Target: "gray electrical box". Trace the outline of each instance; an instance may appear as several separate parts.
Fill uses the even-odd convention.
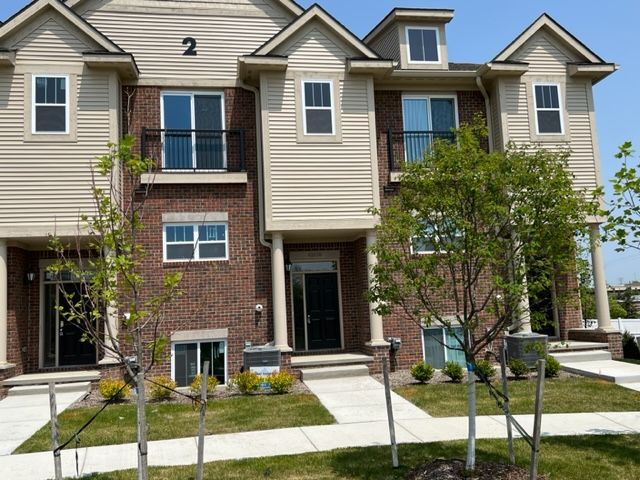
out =
[[[529,368],[534,368],[538,359],[542,358],[546,355],[547,351],[548,336],[536,333],[518,333],[505,336],[505,340],[507,347],[507,355],[508,359],[520,359],[524,361]],[[537,349],[535,344],[541,345]]]
[[[280,370],[281,360],[281,353],[278,348],[270,346],[259,346],[257,347],[249,347],[244,349],[244,365],[245,369],[252,371],[261,375],[267,375]]]

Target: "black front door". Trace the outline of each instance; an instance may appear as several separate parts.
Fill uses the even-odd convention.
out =
[[[61,287],[66,293],[58,292],[59,304],[63,309],[59,313],[59,326],[58,330],[59,340],[58,344],[59,348],[58,362],[60,366],[71,366],[96,364],[96,349],[95,344],[87,340],[83,341],[83,336],[84,332],[80,325],[74,321],[66,320],[65,316],[63,312],[69,309],[69,300],[77,306],[82,299],[79,289],[81,284],[71,283],[66,283],[53,286],[57,288]]]
[[[339,298],[337,273],[328,273],[306,274],[305,279],[307,326],[308,350],[332,349],[341,347]]]

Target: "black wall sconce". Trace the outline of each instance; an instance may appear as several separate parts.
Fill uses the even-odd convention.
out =
[[[25,276],[26,283],[30,284],[34,282],[36,274],[33,272],[27,272]]]

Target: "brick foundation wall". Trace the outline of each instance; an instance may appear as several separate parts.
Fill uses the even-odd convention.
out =
[[[572,329],[568,331],[568,340],[604,343],[609,345],[608,349],[611,354],[613,359],[619,359],[623,358],[622,336],[622,332],[611,332],[599,330],[581,329]]]

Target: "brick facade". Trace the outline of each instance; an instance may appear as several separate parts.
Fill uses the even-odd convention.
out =
[[[588,342],[594,342],[606,344],[608,345],[608,349],[614,360],[623,358],[622,333],[616,331],[612,332],[599,330],[577,329],[572,329],[568,331],[568,340]]]

